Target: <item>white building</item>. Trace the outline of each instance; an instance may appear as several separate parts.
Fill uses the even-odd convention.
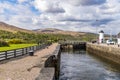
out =
[[[118,36],[117,41],[119,47],[120,45],[120,34],[118,34]]]
[[[102,29],[99,33],[99,43],[103,43],[104,41],[104,31]]]

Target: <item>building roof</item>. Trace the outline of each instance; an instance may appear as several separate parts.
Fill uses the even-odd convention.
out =
[[[104,33],[104,31],[102,30],[98,33]]]

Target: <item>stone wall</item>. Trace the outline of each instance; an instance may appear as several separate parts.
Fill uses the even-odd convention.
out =
[[[89,53],[97,55],[110,61],[115,63],[120,64],[120,48],[111,46],[106,46],[108,45],[104,46],[106,45],[97,44],[87,43],[86,48],[86,49],[88,52]]]
[[[52,55],[45,56],[46,60],[44,63],[44,65],[40,72],[39,76],[35,79],[37,80],[58,80],[59,76],[60,68],[60,53],[61,53],[60,49],[60,45],[58,45]]]
[[[83,42],[79,43],[71,43],[73,44],[69,43],[61,44],[61,49],[64,49],[62,50],[67,49],[85,49],[86,47],[86,42]]]

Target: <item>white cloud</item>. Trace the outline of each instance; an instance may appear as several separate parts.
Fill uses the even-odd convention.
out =
[[[30,5],[26,4],[26,5],[19,4],[15,4],[13,5],[12,3],[8,2],[2,2],[4,3],[0,3],[0,7],[3,11],[0,16],[1,21],[0,19],[0,21],[6,22],[6,23],[17,26],[22,28],[29,29],[33,29],[38,27],[36,25],[35,27],[32,23],[31,25],[32,21],[32,18],[37,16],[38,15],[34,14],[35,13],[30,10]]]
[[[103,4],[107,1],[105,0],[66,0],[66,2],[71,4],[75,6],[81,6],[79,5],[85,6],[98,5]]]
[[[45,28],[49,27],[62,29],[67,30],[81,31],[90,32],[94,32],[96,33],[96,27],[98,27],[97,29],[100,30],[100,29],[104,29],[105,32],[109,33],[109,28],[115,28],[116,31],[112,33],[116,33],[120,32],[120,27],[117,25],[120,25],[120,20],[119,22],[120,16],[120,1],[118,0],[78,0],[29,0],[18,0],[18,3],[14,4],[11,4],[9,1],[1,3],[0,1],[0,17],[1,21],[4,21],[11,24],[21,27],[29,29],[41,28]],[[10,14],[7,14],[6,11],[9,11]],[[24,3],[25,2],[29,4],[22,4],[20,3]],[[101,26],[105,26],[106,27],[101,27]],[[31,8],[35,8],[35,10],[33,9]],[[95,20],[97,19],[98,21]]]
[[[96,32],[96,27],[98,27],[98,30],[103,29],[106,31],[108,31],[107,29],[111,26],[109,25],[108,27],[109,22],[110,22],[114,19],[116,20],[119,15],[118,13],[119,11],[120,3],[119,5],[118,0],[102,0],[100,1],[96,0],[90,1],[92,0],[53,0],[55,1],[47,0],[36,0],[34,1],[38,4],[36,5],[35,5],[38,10],[43,12],[42,14],[42,17],[43,15],[45,19],[46,18],[45,22],[47,21],[48,23],[51,22],[53,23],[50,23],[52,27],[54,26],[58,27],[61,26],[67,27],[68,30],[72,29],[73,30],[78,30],[78,28],[75,28],[81,26],[79,30],[94,32]],[[51,13],[47,12],[48,11],[52,10],[52,9],[56,10],[53,8],[51,9],[50,5],[51,6],[56,6],[54,5],[59,5],[59,7],[60,7],[66,12],[61,13],[60,14],[58,10],[58,14]],[[99,27],[97,26],[95,27],[90,24],[96,23],[96,19],[97,21],[98,19]],[[100,26],[104,25],[108,28],[104,28]],[[111,13],[113,14],[114,13],[113,17],[112,15],[111,17]],[[50,24],[44,24],[47,26]],[[67,24],[62,24],[62,23],[66,23]],[[40,19],[44,19],[42,18],[40,17]],[[57,4],[55,3],[56,1],[57,3]],[[46,12],[48,13],[43,13]],[[118,32],[113,32],[116,33]],[[64,27],[60,27],[62,28]],[[119,28],[118,26],[117,28]],[[56,11],[57,13],[57,10]],[[104,22],[101,22],[102,21]],[[57,23],[54,23],[55,22]]]
[[[59,1],[57,0],[53,1],[49,0],[35,0],[34,5],[37,9],[43,12],[54,13],[63,13],[64,11],[64,9],[59,5]]]
[[[18,0],[19,3],[22,3],[27,1],[29,0]]]

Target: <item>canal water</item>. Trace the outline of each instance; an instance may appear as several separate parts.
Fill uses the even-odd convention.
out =
[[[120,71],[119,69],[120,67],[117,67],[112,64],[111,64],[107,62],[104,61],[106,60],[101,60],[101,59],[96,57],[96,56],[91,55],[84,50],[78,50],[72,51],[74,50],[71,50],[67,51],[62,51],[61,56],[61,61],[60,72],[60,76],[59,80],[120,80]]]

